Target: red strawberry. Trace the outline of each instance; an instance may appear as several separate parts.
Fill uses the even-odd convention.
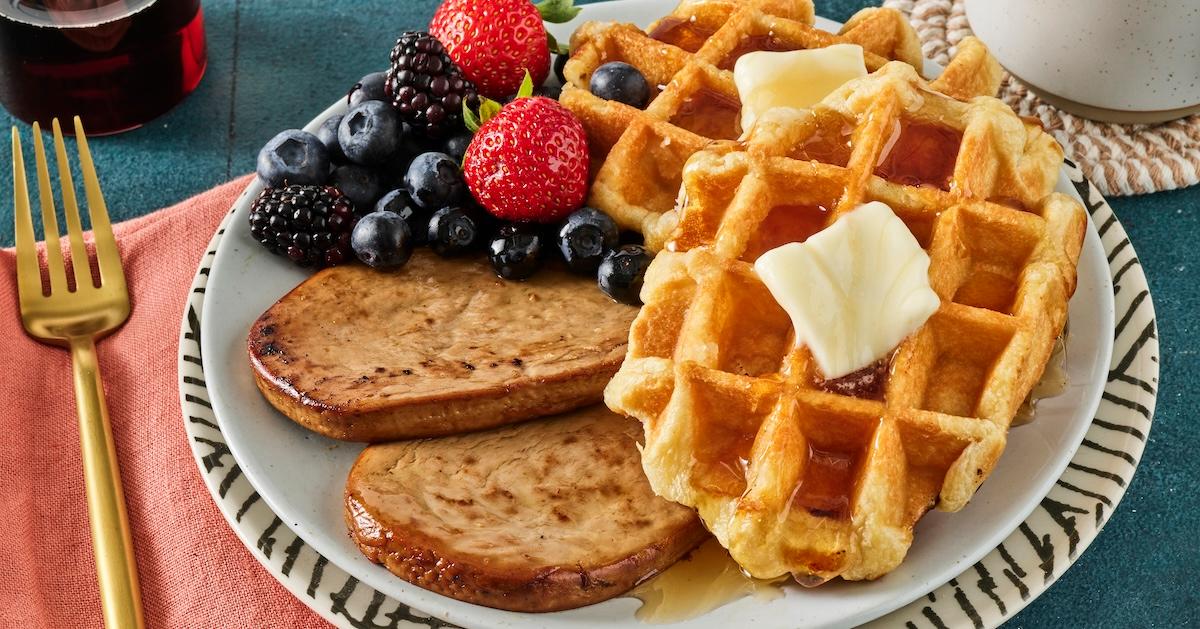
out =
[[[555,101],[544,97],[522,97],[508,104],[478,129],[464,157],[463,170],[466,181],[476,200],[493,215],[504,220],[546,223],[558,221],[581,205],[587,190],[589,159],[586,136],[581,122],[568,110]]]
[[[527,0],[445,0],[435,13],[429,25],[429,32],[439,40],[466,77],[475,84],[480,94],[495,99],[502,99],[516,92],[526,71],[530,73],[536,85],[541,85],[549,73],[551,49],[559,53],[566,53],[547,33],[542,21],[566,22],[580,11],[567,0],[544,0],[536,5]]]

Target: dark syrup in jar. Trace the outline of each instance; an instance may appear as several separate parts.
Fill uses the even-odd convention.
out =
[[[47,123],[53,117],[68,119],[76,114],[82,117],[89,134],[107,134],[135,128],[169,110],[197,87],[207,62],[203,15],[198,0],[97,0],[81,3],[70,0],[0,0],[0,101],[17,119]]]

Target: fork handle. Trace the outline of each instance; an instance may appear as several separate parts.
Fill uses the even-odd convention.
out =
[[[70,345],[79,422],[88,511],[104,621],[107,629],[144,628],[144,622],[134,553],[112,433],[102,386],[94,340],[90,336],[71,339]]]

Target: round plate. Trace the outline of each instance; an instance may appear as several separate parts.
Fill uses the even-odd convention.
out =
[[[691,621],[698,628],[749,623],[764,625],[848,626],[888,615],[881,622],[935,627],[960,622],[992,627],[1024,606],[1058,577],[1094,538],[1122,495],[1139,459],[1149,428],[1157,383],[1158,349],[1152,305],[1141,266],[1113,212],[1073,165],[1065,164],[1059,189],[1083,196],[1092,219],[1079,265],[1079,286],[1071,304],[1072,333],[1068,344],[1069,391],[1040,404],[1038,421],[1011,431],[1006,455],[966,509],[954,514],[934,512],[920,522],[909,557],[896,571],[872,583],[835,582],[811,591],[792,586],[783,598],[768,603],[744,598]],[[631,623],[638,601],[621,598],[578,610],[542,615],[515,614],[463,603],[412,586],[366,560],[347,538],[341,514],[343,482],[361,445],[330,441],[302,429],[274,411],[256,391],[246,356],[245,334],[256,316],[307,275],[254,244],[244,228],[248,206],[261,187],[253,183],[239,199],[218,230],[196,276],[181,330],[180,383],[186,430],[205,481],[235,531],[273,576],[316,611],[338,626],[393,625],[403,619],[430,626],[586,626]],[[646,23],[671,9],[671,0],[643,3],[614,2],[587,6],[579,19],[617,19]],[[310,124],[310,129],[338,108],[337,104]]]

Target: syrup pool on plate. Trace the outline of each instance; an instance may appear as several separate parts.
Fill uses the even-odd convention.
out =
[[[716,608],[748,596],[764,602],[778,599],[784,595],[783,584],[787,579],[769,581],[756,579],[746,576],[716,539],[712,538],[694,550],[689,555],[658,575],[634,588],[628,595],[643,602],[635,615],[638,620],[653,624],[678,622],[698,617]]]
[[[1065,329],[1063,334],[1056,339],[1055,344],[1042,377],[1034,387],[1030,394],[1018,409],[1011,424],[1013,427],[1031,423],[1036,417],[1036,405],[1039,400],[1056,396],[1062,394],[1066,389],[1068,381],[1066,369]]]

